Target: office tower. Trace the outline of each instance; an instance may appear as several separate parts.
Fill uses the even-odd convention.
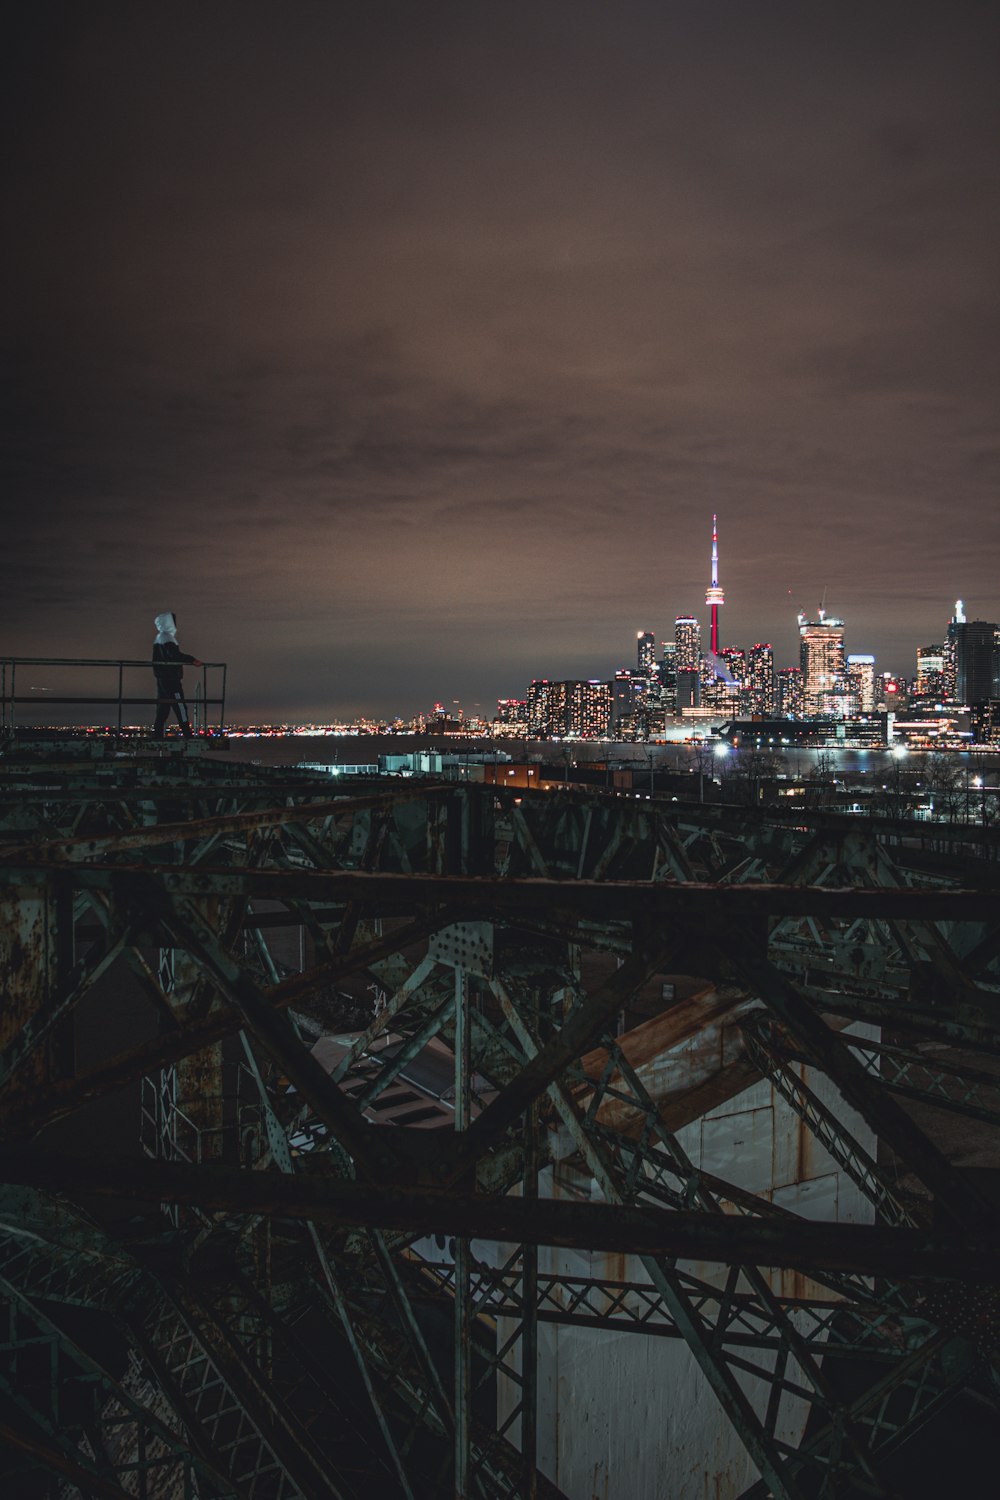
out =
[[[652,680],[657,674],[656,645],[654,632],[640,631],[637,635],[637,666],[638,676],[648,681]]]
[[[646,739],[648,734],[648,709],[641,690],[642,685],[640,679],[632,678],[632,691],[622,682],[622,673],[618,672],[611,686],[611,716],[608,733],[615,741],[632,742]]]
[[[876,703],[895,713],[903,711],[908,705],[907,689],[905,679],[889,672],[883,672],[876,680]]]
[[[699,671],[686,668],[678,671],[676,675],[676,710],[679,715],[686,708],[696,708],[701,706],[701,680]]]
[[[700,632],[699,622],[692,616],[677,616],[675,623],[675,655],[677,672],[699,672],[701,663]]]
[[[662,643],[662,657],[659,671],[661,704],[665,711],[672,713],[676,709],[677,695],[677,648],[676,641]]]
[[[847,658],[847,674],[851,690],[857,695],[859,708],[862,713],[874,712],[876,702],[875,657],[869,654],[849,654]]]
[[[736,684],[742,686],[745,682],[747,670],[747,662],[746,653],[742,648],[732,647],[723,647],[716,653]]]
[[[826,617],[825,609],[820,608],[818,621],[808,621],[803,614],[799,614],[800,652],[804,706],[803,711],[806,716],[818,716],[827,711],[823,698],[824,694],[842,694],[845,690],[846,668],[843,643],[844,625],[842,620]]]
[[[631,727],[641,708],[644,698],[646,684],[643,676],[634,674],[628,669],[618,669],[612,684],[612,723],[617,734],[625,727]]]
[[[770,717],[776,712],[774,664],[772,646],[768,643],[756,643],[749,650],[745,683],[747,710],[752,714]]]
[[[713,513],[712,555],[711,560],[711,582],[706,592],[706,604],[711,609],[711,630],[710,637],[712,654],[717,655],[719,651],[718,616],[718,608],[724,604],[724,592],[718,581],[718,557],[717,518]]]
[[[822,691],[819,695],[819,716],[834,719],[856,718],[860,710],[859,694],[854,690],[846,674],[836,686]]]
[[[701,706],[701,655],[699,622],[692,616],[677,616],[675,623],[676,701],[676,711],[681,714],[685,708],[695,708]]]
[[[915,690],[918,696],[938,701],[943,698],[945,691],[945,656],[943,644],[933,644],[916,649],[917,671]]]
[[[960,598],[955,605],[955,612],[949,623],[944,644],[943,680],[944,684],[944,697],[946,701],[955,701],[957,692],[957,644],[959,627],[967,624],[963,602]]]
[[[724,647],[703,662],[702,705],[715,708],[733,717],[743,711],[744,704],[742,694],[746,671],[746,654],[741,648]]]
[[[969,706],[987,701],[997,695],[997,637],[998,627],[996,623],[979,620],[964,620],[949,625],[949,637],[954,627],[955,657],[955,696],[958,703]]]
[[[804,709],[802,668],[792,667],[779,669],[777,673],[776,694],[776,710],[778,717],[801,717]]]

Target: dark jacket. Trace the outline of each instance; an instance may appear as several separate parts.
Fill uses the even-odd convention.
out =
[[[183,675],[183,664],[193,664],[196,658],[181,651],[176,641],[169,640],[162,643],[155,643],[152,649],[152,663],[158,689],[163,693],[172,694],[181,688]]]

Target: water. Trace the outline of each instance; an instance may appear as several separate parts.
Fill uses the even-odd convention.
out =
[[[534,760],[556,767],[599,764],[627,765],[647,769],[723,774],[731,755],[716,754],[714,747],[680,743],[650,744],[471,739],[442,735],[354,736],[286,735],[257,738],[231,738],[227,751],[206,751],[208,755],[269,766],[294,765],[305,760],[333,764],[376,763],[379,756],[434,750],[458,756],[501,750],[515,761]],[[909,752],[901,758],[887,750],[783,747],[775,751],[776,770],[790,779],[816,779],[891,785],[901,776],[918,780],[934,766],[947,763],[962,780],[979,775],[995,783],[999,769],[993,757],[972,752]]]

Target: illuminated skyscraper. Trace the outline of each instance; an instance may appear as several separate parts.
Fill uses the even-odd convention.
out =
[[[686,707],[698,707],[701,702],[701,685],[700,676],[701,658],[699,621],[692,616],[678,616],[675,622],[676,708],[679,713]]]
[[[662,643],[662,658],[659,672],[661,691],[661,704],[666,711],[671,712],[676,708],[677,678],[677,648],[676,641]]]
[[[700,623],[692,616],[677,616],[675,623],[675,663],[677,671],[699,671],[701,659],[700,634]]]
[[[875,656],[868,654],[852,654],[847,656],[847,674],[851,688],[857,695],[860,713],[869,713],[874,711],[876,700],[875,671]]]
[[[553,718],[552,705],[553,690],[556,685],[546,680],[532,680],[527,692],[527,710],[529,733],[532,737],[545,738],[551,735]]]
[[[522,735],[527,734],[528,724],[528,705],[526,700],[510,699],[498,699],[495,724],[503,729],[506,734],[511,735],[518,733]]]
[[[740,647],[726,647],[720,649],[716,654],[725,665],[735,682],[742,686],[746,678],[747,669],[746,652]]]
[[[568,696],[567,731],[569,735],[587,738],[603,737],[607,735],[612,714],[612,689],[608,681],[596,680],[567,682]]]
[[[917,661],[916,694],[921,697],[938,701],[943,698],[945,691],[945,677],[944,673],[945,661],[944,647],[939,643],[918,648],[916,653]]]
[[[656,645],[654,632],[640,631],[637,634],[637,664],[638,676],[648,681],[652,680],[657,676]]]
[[[893,713],[903,712],[908,705],[907,686],[905,679],[890,672],[884,672],[878,675],[875,688],[877,703]]]
[[[719,607],[724,604],[724,592],[718,581],[718,557],[717,518],[713,513],[712,555],[711,560],[711,582],[706,592],[706,604],[711,609],[711,650],[714,656],[719,653],[718,614]]]
[[[996,623],[979,620],[954,621],[956,687],[955,694],[958,703],[968,706],[985,702],[997,695],[997,642],[998,628]]]
[[[775,682],[773,652],[770,643],[757,643],[750,648],[745,682],[746,704],[748,712],[771,717],[775,712]]]
[[[538,738],[567,737],[592,738],[606,736],[611,717],[612,703],[612,690],[609,682],[596,680],[536,681],[532,682],[528,694],[528,710],[530,733]]]
[[[959,627],[967,624],[963,602],[960,598],[955,605],[955,612],[949,623],[943,650],[944,659],[943,666],[944,694],[945,699],[955,701],[957,692],[957,647]]]
[[[776,696],[776,712],[779,717],[800,717],[803,712],[803,678],[801,668],[780,668],[777,673]]]
[[[842,694],[845,689],[846,666],[843,647],[844,624],[840,619],[826,618],[825,610],[820,609],[818,622],[807,621],[804,615],[799,614],[800,646],[800,660],[803,687],[804,713],[808,716],[819,716],[828,710],[823,694]]]
[[[716,707],[730,716],[734,716],[744,711],[745,703],[743,692],[746,675],[746,652],[740,647],[723,647],[703,666],[704,674],[702,688],[702,704],[711,707]]]

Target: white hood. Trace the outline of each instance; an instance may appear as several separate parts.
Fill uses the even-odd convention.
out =
[[[176,643],[176,625],[174,616],[172,612],[166,612],[155,616],[154,625],[158,633],[155,640],[155,644],[160,645],[170,642]]]

